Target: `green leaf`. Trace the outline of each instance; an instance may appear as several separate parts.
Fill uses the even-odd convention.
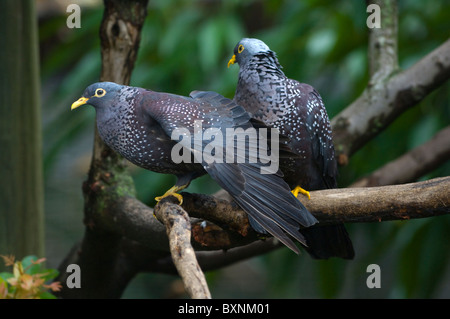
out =
[[[0,279],[6,281],[10,278],[14,277],[12,273],[6,272],[1,272],[0,275]]]
[[[7,281],[0,277],[0,299],[5,299],[8,293],[8,285]]]
[[[25,273],[27,273],[31,275],[41,273],[42,271],[42,267],[41,263],[37,264],[38,263],[34,263],[40,258],[35,257],[37,256],[30,255],[23,258],[21,262],[22,262],[23,269],[25,270]]]

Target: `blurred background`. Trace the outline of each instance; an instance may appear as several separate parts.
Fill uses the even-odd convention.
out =
[[[243,37],[255,37],[264,41],[276,52],[287,76],[312,85],[319,91],[332,118],[361,94],[368,81],[367,60],[368,35],[366,5],[364,1],[278,0],[219,1],[214,0],[181,1],[171,0],[150,0],[137,61],[131,80],[131,85],[188,96],[192,90],[214,90],[229,98],[233,98],[239,66],[226,67],[235,45]],[[220,298],[450,298],[450,231],[450,215],[427,219],[346,225],[355,245],[356,257],[353,261],[332,260],[314,261],[306,254],[299,256],[284,248],[207,274],[212,296]],[[100,71],[100,51],[99,28],[103,12],[103,2],[98,0],[85,1],[39,0],[37,4],[39,19],[43,136],[44,149],[46,254],[48,267],[56,268],[71,248],[83,235],[83,200],[81,186],[87,175],[93,147],[94,111],[91,107],[71,113],[70,106],[82,93],[86,86],[99,80]],[[354,155],[347,166],[340,169],[339,187],[344,187],[426,141],[449,123],[450,115],[449,82],[406,112],[387,129]],[[450,27],[450,2],[445,0],[426,2],[419,0],[401,0],[399,4],[399,28],[398,35],[399,61],[401,68],[407,68],[448,39]],[[124,298],[159,298],[180,296],[180,282],[176,276],[156,274],[139,274],[125,291]],[[172,185],[175,178],[131,167],[139,199],[154,206],[154,197],[160,195]],[[220,189],[207,175],[194,181],[187,192],[212,193]],[[66,8],[71,2],[81,5],[81,29],[68,29]],[[378,264],[381,269],[381,289],[369,289],[366,285],[368,264]],[[450,164],[448,162],[422,179],[450,175]]]

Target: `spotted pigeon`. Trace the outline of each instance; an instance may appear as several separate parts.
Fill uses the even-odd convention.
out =
[[[280,164],[284,177],[296,196],[300,192],[310,197],[309,192],[303,189],[314,190],[336,188],[338,171],[332,138],[332,133],[328,115],[321,97],[317,91],[311,86],[286,77],[275,53],[261,40],[250,38],[244,38],[238,42],[234,49],[234,53],[227,66],[238,62],[240,68],[237,86],[234,97],[234,101],[245,108],[253,117],[262,121],[270,127],[278,129],[282,135],[289,137],[288,146],[299,156],[281,159]],[[309,228],[303,232],[307,240],[308,250],[313,257],[324,259],[331,257],[339,257],[351,260],[354,256],[353,245],[343,224],[327,226],[317,226]]]

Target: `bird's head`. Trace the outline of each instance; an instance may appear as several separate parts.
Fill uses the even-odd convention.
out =
[[[252,38],[244,38],[238,42],[234,49],[234,54],[228,63],[228,68],[232,64],[237,63],[242,66],[244,64],[248,61],[254,56],[260,54],[271,54],[273,53],[267,45],[262,41],[258,39]]]
[[[97,109],[111,104],[112,101],[117,94],[117,92],[121,90],[124,86],[111,82],[100,82],[89,85],[85,90],[81,98],[79,99],[71,105],[71,110],[73,110],[84,104],[88,104],[93,106]]]

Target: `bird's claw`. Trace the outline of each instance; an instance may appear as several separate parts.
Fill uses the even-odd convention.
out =
[[[169,196],[173,196],[177,198],[179,202],[179,205],[182,205],[183,201],[183,199],[182,195],[179,194],[170,190],[164,194],[164,195],[156,197],[155,200],[158,202],[162,200],[164,198]]]
[[[297,198],[299,193],[303,194],[309,198],[307,199],[311,199],[310,193],[299,186],[297,186],[291,191],[293,195]]]

